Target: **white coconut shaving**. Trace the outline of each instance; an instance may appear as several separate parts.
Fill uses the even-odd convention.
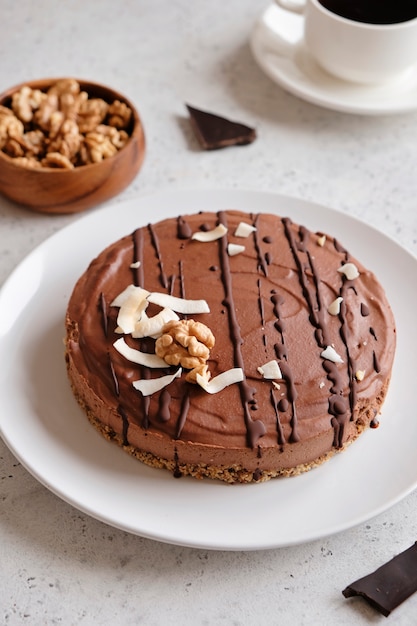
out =
[[[360,274],[355,264],[353,263],[346,263],[336,270],[340,273],[344,274],[347,279],[349,280],[353,280],[359,277]]]
[[[150,295],[148,291],[140,287],[130,285],[120,294],[115,298],[111,304],[111,306],[118,306],[120,307],[117,319],[118,326],[122,331],[123,333],[128,334],[133,331],[138,320],[140,320],[142,314],[148,306],[147,296]]]
[[[133,338],[142,338],[147,337],[156,338],[160,336],[163,328],[166,323],[173,320],[178,322],[179,318],[175,312],[168,308],[164,308],[154,316],[150,317],[144,312],[131,333]]]
[[[190,300],[173,296],[159,292],[151,292],[147,298],[148,302],[152,303],[164,308],[168,308],[179,313],[188,314],[194,314],[209,313],[210,311],[208,304],[205,300]]]
[[[166,375],[158,378],[152,379],[143,379],[132,382],[134,388],[141,392],[143,396],[148,396],[153,394],[159,391],[170,384],[175,378],[180,377],[182,372],[182,368],[179,368],[174,374],[170,375]]]
[[[240,222],[235,231],[234,236],[243,238],[247,238],[250,234],[256,231],[257,229],[253,226],[244,222]]]
[[[232,368],[222,373],[208,381],[207,378],[197,373],[196,378],[197,383],[209,394],[215,394],[221,391],[226,387],[244,380],[244,374],[242,368]]]
[[[340,356],[332,346],[327,346],[325,350],[321,352],[320,356],[325,359],[331,361],[335,363],[343,363],[343,359]]]
[[[278,363],[276,360],[272,360],[257,368],[258,371],[264,378],[269,380],[282,379],[282,374]]]
[[[237,244],[231,243],[229,243],[227,247],[228,255],[232,257],[244,252],[245,248],[245,246]]]
[[[151,368],[167,368],[170,366],[164,360],[155,354],[143,352],[130,347],[125,341],[123,337],[114,342],[113,346],[124,357],[131,362]]]
[[[327,310],[329,314],[335,316],[339,315],[340,311],[340,306],[343,301],[343,297],[338,297],[329,305]]]
[[[197,241],[202,242],[211,242],[221,238],[226,234],[228,230],[223,224],[219,224],[218,226],[213,229],[209,231],[198,231],[193,234],[191,238]]]

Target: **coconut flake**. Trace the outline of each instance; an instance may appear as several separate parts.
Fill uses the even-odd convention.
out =
[[[267,363],[257,368],[258,372],[266,379],[270,380],[277,379],[282,379],[282,374],[278,363],[276,360],[272,360]]]
[[[147,316],[147,314],[143,311],[141,318],[136,324],[132,332],[132,337],[137,338],[150,337],[155,338],[159,337],[162,333],[163,326],[168,322],[173,320],[178,321],[179,319],[175,312],[168,308],[165,308],[157,314],[151,317]]]
[[[343,361],[339,354],[338,354],[332,346],[327,346],[325,350],[321,352],[320,356],[325,359],[331,361],[335,363],[343,363]]]
[[[136,261],[136,262],[130,264],[130,268],[134,269],[138,269],[141,265],[141,262],[140,261]]]
[[[209,313],[210,311],[208,304],[205,300],[189,300],[169,295],[169,294],[157,292],[151,292],[147,298],[148,302],[158,305],[164,308],[168,308],[179,313],[188,314],[192,314]]]
[[[347,263],[343,265],[337,270],[337,271],[344,274],[348,280],[352,280],[358,278],[360,274],[355,264],[353,263]]]
[[[192,235],[192,239],[202,242],[211,242],[221,238],[226,234],[228,230],[223,224],[219,224],[218,226],[213,229],[209,231],[198,231]]]
[[[244,252],[245,248],[245,246],[237,244],[231,243],[229,243],[227,247],[228,255],[230,256],[234,256]]]
[[[146,290],[140,287],[130,284],[111,302],[111,306],[121,307],[126,301],[130,297],[134,294],[137,294],[136,297],[140,298],[143,291],[146,294],[145,297],[151,293]]]
[[[253,226],[244,222],[240,222],[235,231],[234,236],[238,237],[247,238],[251,233],[256,231],[257,229]]]
[[[324,235],[319,235],[317,239],[317,244],[322,247],[323,247],[326,241],[326,236]]]
[[[155,354],[147,353],[132,348],[125,342],[124,338],[120,338],[113,343],[114,348],[128,360],[131,362],[151,368],[167,368],[170,366],[164,360]]]
[[[335,316],[339,315],[340,311],[340,306],[343,301],[343,297],[338,297],[330,304],[327,310],[329,314]]]
[[[134,329],[136,324],[147,307],[148,305],[146,298],[149,292],[142,288],[131,285],[115,299],[112,304],[114,306],[120,306],[120,308],[117,319],[117,324],[125,334],[131,333]]]
[[[134,388],[141,392],[143,396],[148,396],[153,394],[159,391],[170,384],[174,379],[181,376],[182,368],[180,368],[172,375],[166,375],[158,378],[152,379],[142,379],[132,382]]]
[[[196,381],[208,394],[215,394],[221,391],[226,387],[232,384],[244,381],[244,376],[242,368],[232,368],[220,374],[209,381],[198,373],[196,375]]]

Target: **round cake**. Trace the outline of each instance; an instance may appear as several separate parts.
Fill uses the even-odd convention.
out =
[[[297,474],[315,467],[352,442],[365,428],[378,426],[378,416],[388,388],[395,351],[396,333],[392,311],[379,281],[332,236],[312,232],[288,219],[270,214],[253,214],[229,210],[180,216],[144,226],[111,245],[92,261],[73,289],[66,315],[66,356],[68,375],[75,396],[91,422],[102,434],[148,465],[169,470],[177,477],[187,475],[244,483]]]

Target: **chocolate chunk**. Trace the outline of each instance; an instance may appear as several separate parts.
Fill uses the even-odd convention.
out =
[[[361,596],[371,605],[386,617],[397,607],[417,590],[417,541],[415,544],[370,574],[354,582],[344,589],[342,593],[346,598],[354,596]]]
[[[191,124],[197,138],[203,149],[208,150],[217,149],[237,145],[245,145],[253,142],[256,138],[256,130],[240,123],[232,121],[214,114],[194,108],[188,105],[186,105],[190,115]]]

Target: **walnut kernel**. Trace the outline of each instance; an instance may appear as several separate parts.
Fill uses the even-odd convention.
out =
[[[215,345],[215,339],[210,329],[205,325],[192,319],[184,320],[171,321],[164,325],[162,335],[156,340],[155,349],[157,355],[165,360],[170,365],[181,366],[192,371],[187,375],[187,379],[191,382],[196,382],[196,376],[197,372],[208,379],[208,372],[206,363],[209,357],[211,348]]]

